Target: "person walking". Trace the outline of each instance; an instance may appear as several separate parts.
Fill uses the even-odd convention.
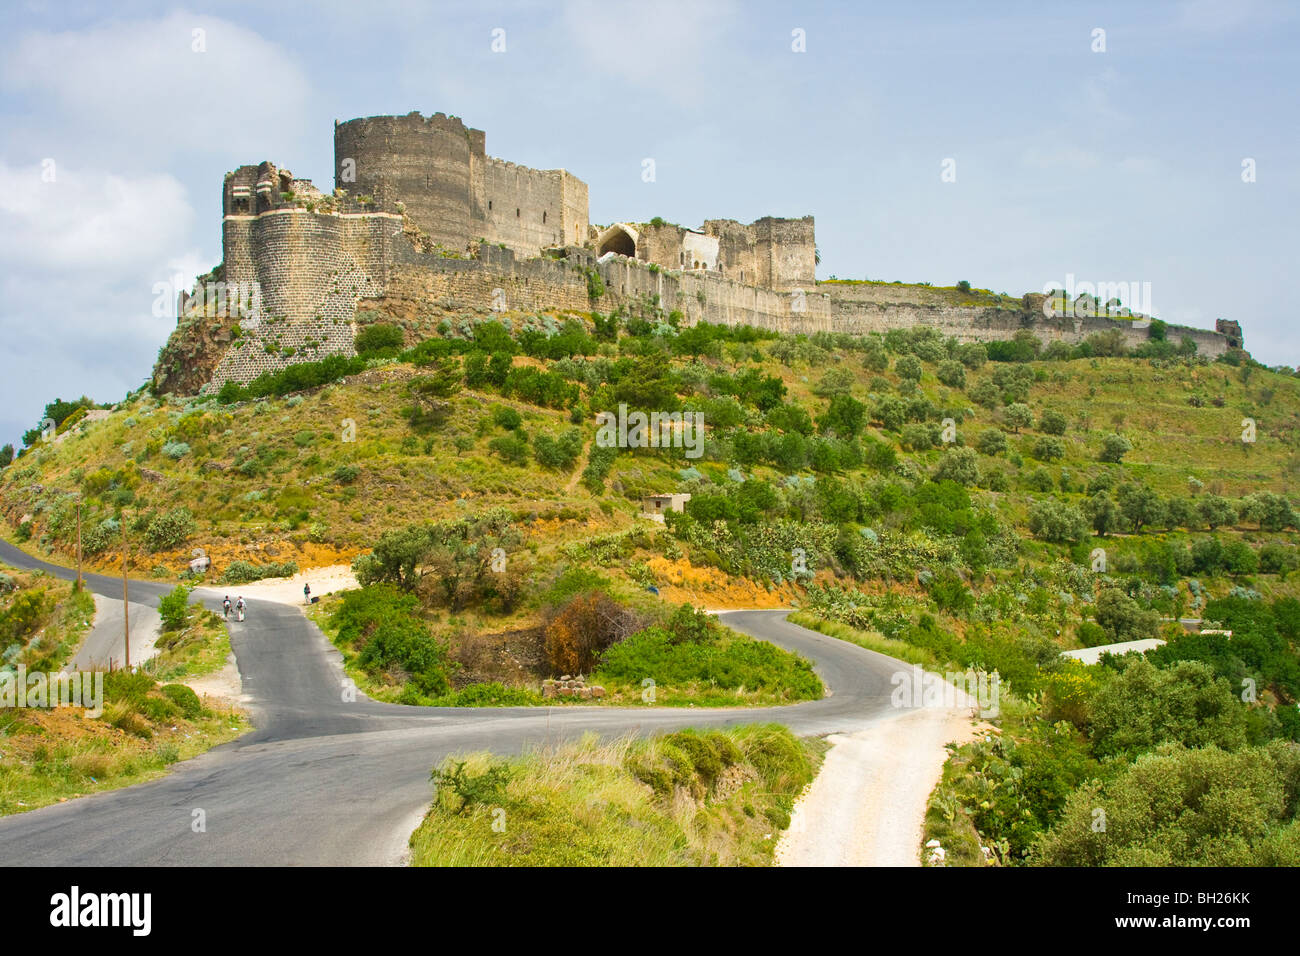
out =
[[[303,591],[306,605],[311,603],[311,593],[309,584],[304,583]]]
[[[245,606],[244,600],[241,595],[237,600],[235,607],[237,612],[237,620],[241,622],[244,620]]]
[[[226,595],[222,603],[225,618],[229,619],[232,604],[228,595]]]

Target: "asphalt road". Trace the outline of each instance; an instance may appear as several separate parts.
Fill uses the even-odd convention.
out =
[[[126,651],[123,630],[123,609],[120,590],[115,600],[95,593],[96,613],[94,623],[68,666],[68,670],[91,670],[123,666]],[[130,639],[133,663],[138,665],[154,654],[154,645],[161,628],[161,617],[156,606],[132,603],[129,609]]]
[[[594,731],[603,736],[652,733],[684,727],[775,721],[802,735],[855,731],[902,712],[890,706],[891,676],[907,664],[796,626],[784,620],[785,611],[732,611],[719,615],[729,626],[809,657],[832,694],[821,700],[771,708],[694,709],[642,707],[419,708],[375,702],[358,693],[346,702],[340,654],[296,607],[250,600],[245,623],[230,622],[232,643],[256,731],[181,764],[158,780],[0,819],[0,865],[388,865],[399,863],[431,797],[430,769],[448,754],[483,749],[505,755]],[[19,568],[41,568],[69,580],[74,572],[43,563],[0,541],[0,559]],[[155,606],[169,585],[131,580],[129,600]],[[121,579],[85,574],[86,585],[98,594],[121,599]],[[218,612],[222,593],[206,588],[194,596]],[[204,812],[206,832],[193,832],[196,809]]]

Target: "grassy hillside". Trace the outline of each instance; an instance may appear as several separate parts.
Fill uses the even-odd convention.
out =
[[[410,839],[414,866],[630,866],[767,865],[783,828],[788,828],[793,801],[812,778],[825,746],[797,740],[782,727],[756,725],[733,730],[702,732],[686,731],[642,741],[620,740],[602,744],[594,737],[502,762],[482,753],[450,758],[434,773],[435,799],[424,821]]]
[[[320,610],[358,680],[379,696],[415,703],[532,703],[546,678],[579,673],[610,683],[610,701],[634,704],[646,679],[677,703],[768,702],[816,695],[788,658],[731,660],[736,639],[696,625],[695,607],[800,605],[830,630],[932,667],[996,671],[1016,717],[1000,717],[1006,751],[961,759],[943,799],[945,823],[978,835],[1002,863],[1043,860],[1036,842],[1069,816],[1063,795],[1091,780],[1130,795],[1129,768],[1164,746],[1203,747],[1207,741],[1151,714],[1158,731],[1119,749],[1095,722],[1124,721],[1109,697],[1176,676],[1168,707],[1185,707],[1184,684],[1205,684],[1235,730],[1213,740],[1227,754],[1300,739],[1296,483],[1300,473],[1300,379],[1235,352],[1212,364],[1153,324],[1147,344],[1131,353],[1114,334],[1042,350],[1031,334],[987,347],[944,339],[924,327],[876,336],[779,336],[747,328],[689,327],[649,302],[630,312],[579,318],[518,315],[467,320],[441,337],[413,343],[401,327],[374,321],[358,337],[359,358],[306,365],[204,398],[133,395],[110,411],[68,419],[53,442],[38,442],[0,476],[0,505],[14,541],[68,561],[75,547],[74,491],[82,494],[89,563],[113,570],[124,520],[134,569],[175,578],[197,546],[213,557],[211,577],[233,581],[350,561],[364,589]],[[601,447],[596,414],[620,410],[699,413],[705,441],[683,432],[669,447]],[[1051,797],[1032,796],[1034,826],[1024,829],[981,809],[980,787],[1009,767],[1027,768],[1058,783]],[[1149,660],[1158,676],[1103,664],[1077,675],[1060,650],[1161,635],[1171,643]],[[689,492],[687,508],[659,525],[637,515],[643,494]],[[1231,642],[1182,633],[1176,617],[1204,618],[1235,632]]]
[[[81,707],[48,707],[28,699],[28,706],[0,706],[0,815],[20,812],[90,793],[121,787],[156,777],[174,764],[238,736],[248,728],[244,716],[204,702],[182,682],[223,664],[230,647],[224,626],[216,616],[196,606],[177,614],[159,641],[160,653],[138,674],[115,672],[103,675],[100,714]],[[67,664],[94,618],[94,605],[89,593],[43,574],[0,567],[0,639],[7,648],[0,670],[12,675],[57,672]],[[86,684],[81,703],[90,707],[95,690]]]

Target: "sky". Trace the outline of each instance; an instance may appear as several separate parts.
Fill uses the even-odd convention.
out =
[[[820,276],[972,285],[1015,295],[1073,282],[1149,282],[1151,311],[1165,321],[1213,329],[1216,317],[1238,320],[1254,357],[1270,365],[1300,365],[1293,286],[1300,233],[1300,5],[1247,0],[1123,3],[762,3],[715,0],[439,3],[386,0],[279,4],[49,3],[6,0],[0,17],[0,441],[18,441],[55,397],[116,401],[145,381],[174,323],[174,291],[220,262],[221,177],[240,165],[268,160],[333,189],[333,121],[368,115],[447,112],[486,132],[488,154],[537,168],[565,168],[589,184],[591,222],[645,221],[655,216],[694,227],[709,219],[815,215]]]

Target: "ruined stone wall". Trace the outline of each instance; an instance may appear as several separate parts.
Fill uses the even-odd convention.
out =
[[[260,315],[238,319],[241,335],[217,365],[207,389],[217,389],[229,379],[245,384],[264,372],[278,370],[294,362],[318,360],[329,354],[353,354],[353,327],[358,299],[381,294],[394,255],[393,246],[400,241],[401,217],[386,213],[359,215],[316,213],[289,206],[254,216],[227,216],[223,224],[227,258],[226,279],[235,283],[257,282],[261,295]]]
[[[1147,325],[1129,320],[1090,316],[1045,316],[1039,307],[1043,296],[1027,296],[1031,303],[1005,296],[981,305],[956,305],[960,295],[949,289],[883,284],[845,285],[826,283],[817,286],[818,297],[825,296],[835,317],[835,330],[856,334],[883,333],[898,327],[927,326],[963,342],[1008,340],[1021,328],[1030,329],[1045,345],[1057,340],[1076,345],[1094,334],[1119,330],[1129,348],[1140,346],[1150,338]],[[1212,359],[1224,353],[1228,346],[1227,337],[1217,332],[1169,324],[1166,337],[1175,344],[1185,336],[1196,342],[1198,354]]]
[[[666,269],[684,269],[684,258],[683,243],[687,230],[676,224],[666,223],[658,224],[649,223],[638,226],[637,258],[644,261],[655,263]]]
[[[564,237],[561,245],[581,245],[587,237],[589,229],[589,186],[582,180],[561,169],[562,198],[563,204],[563,225]]]
[[[585,209],[579,215],[576,210],[577,194],[570,192],[570,202],[566,205],[565,180],[574,178],[559,170],[537,170],[487,156],[483,164],[483,190],[481,208],[485,221],[479,234],[491,243],[503,243],[521,256],[537,256],[542,248],[565,245],[566,235],[573,236],[575,225],[585,234]],[[573,220],[566,224],[566,214]]]
[[[808,216],[801,219],[782,219],[767,217],[757,220],[752,227],[755,238],[755,257],[759,272],[758,281],[775,289],[807,288],[815,284],[815,232],[813,216]]]
[[[829,330],[831,316],[828,298],[808,294],[796,307],[793,293],[757,287],[710,273],[661,269],[653,272],[646,264],[624,257],[616,256],[598,265],[607,293],[594,307],[606,312],[619,305],[631,305],[655,298],[665,312],[680,311],[687,325],[702,321],[733,326],[745,324],[784,332]]]
[[[485,165],[484,132],[467,128],[460,119],[439,113],[426,118],[416,112],[403,116],[374,116],[335,124],[335,183],[355,197],[372,196],[379,211],[395,212],[397,201],[403,203],[406,212],[433,240],[451,249],[461,249],[482,233],[475,201],[475,174]],[[355,181],[346,179],[354,172]]]
[[[394,263],[386,279],[383,295],[361,306],[406,320],[431,321],[434,327],[446,312],[545,311],[590,311],[585,271],[580,265],[561,259],[544,258],[518,259],[511,250],[490,246],[480,247],[478,259],[448,259],[421,253],[404,244],[394,249]]]
[[[336,183],[353,197],[372,197],[376,211],[396,212],[401,207],[433,241],[453,251],[462,251],[479,238],[506,245],[522,255],[536,255],[544,248],[583,241],[588,229],[588,192],[586,184],[565,170],[537,170],[486,155],[484,131],[468,128],[460,119],[438,114],[425,118],[417,112],[402,116],[375,116],[335,124]]]

